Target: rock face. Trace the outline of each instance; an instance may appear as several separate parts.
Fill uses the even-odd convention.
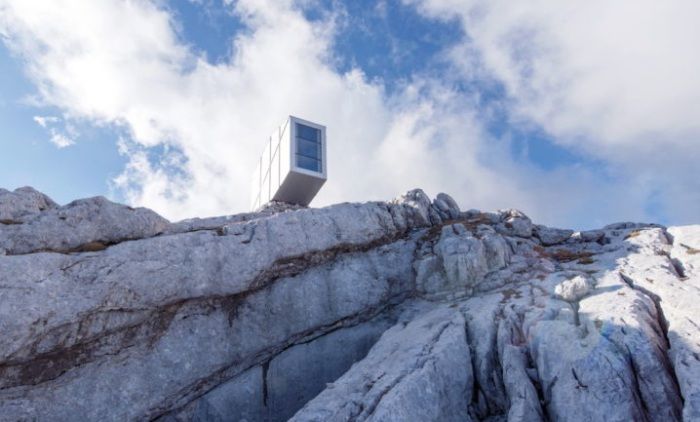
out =
[[[380,421],[409,420],[461,421],[470,420],[468,408],[473,386],[472,371],[463,315],[456,309],[441,306],[437,309],[395,326],[386,331],[366,357],[326,389],[293,417],[291,421],[365,420],[370,419]]]
[[[0,420],[105,421],[140,420],[183,421],[326,421],[630,420],[653,421],[700,420],[700,226],[666,227],[622,222],[582,233],[536,225],[519,210],[461,212],[453,198],[441,193],[432,201],[420,190],[411,191],[393,201],[336,205],[320,209],[276,207],[255,213],[171,223],[151,211],[114,204],[103,198],[84,199],[61,207],[30,187],[0,192]]]

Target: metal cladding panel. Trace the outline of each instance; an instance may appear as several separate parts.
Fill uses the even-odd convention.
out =
[[[278,201],[308,206],[325,182],[326,179],[292,171],[289,173],[272,199]]]

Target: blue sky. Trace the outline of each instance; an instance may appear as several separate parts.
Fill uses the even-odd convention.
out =
[[[626,7],[597,2],[574,9],[569,5],[532,1],[526,8],[505,2],[420,0],[305,1],[219,0],[55,2],[0,0],[0,147],[0,187],[32,185],[62,203],[94,194],[153,208],[172,219],[246,211],[251,170],[266,134],[291,113],[329,126],[330,180],[313,205],[344,201],[388,199],[411,187],[423,187],[431,196],[446,190],[465,208],[520,208],[541,223],[586,229],[619,220],[651,220],[667,224],[695,223],[700,212],[700,181],[688,177],[700,156],[700,88],[694,77],[700,58],[689,40],[699,33],[686,11],[693,3],[622,2]],[[603,11],[604,20],[589,21]]]
[[[118,153],[115,141],[117,136],[114,131],[90,125],[80,125],[80,135],[76,140],[76,144],[68,148],[59,148],[49,142],[50,134],[33,120],[35,115],[61,115],[60,110],[50,107],[34,106],[31,101],[36,90],[23,73],[21,63],[4,46],[0,46],[0,99],[0,125],[2,132],[0,139],[0,146],[6,153],[1,157],[0,176],[2,187],[7,189],[30,185],[45,192],[52,193],[56,200],[65,202],[82,197],[104,195],[108,192],[108,180],[118,175],[126,162]]]

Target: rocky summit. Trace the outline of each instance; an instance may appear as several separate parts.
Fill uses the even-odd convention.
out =
[[[150,210],[119,205],[100,197],[80,200],[61,206],[33,188],[11,191],[0,189],[0,420],[5,421],[427,421],[700,421],[700,226],[666,227],[651,224],[617,223],[595,230],[578,232],[536,225],[520,211],[462,211],[450,196],[442,193],[432,200],[421,190],[413,190],[390,202],[346,203],[315,209],[274,205],[260,212],[171,223]]]

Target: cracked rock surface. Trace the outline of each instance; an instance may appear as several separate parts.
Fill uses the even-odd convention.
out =
[[[496,212],[464,211],[444,192],[432,200],[419,188],[388,202],[341,204],[315,210],[277,204],[259,212],[171,223],[150,210],[119,205],[98,196],[61,206],[31,187],[0,191],[0,420],[103,421],[144,420],[177,421],[554,421],[700,421],[700,226],[671,227],[619,222],[597,230],[577,232],[534,224],[524,213],[511,209]]]

